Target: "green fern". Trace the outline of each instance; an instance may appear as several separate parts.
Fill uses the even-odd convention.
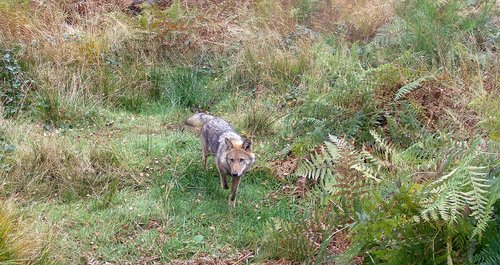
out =
[[[308,159],[303,161],[296,171],[296,176],[304,176],[314,181],[321,183],[323,187],[333,195],[338,196],[344,196],[350,203],[368,191],[365,188],[367,180],[376,181],[380,181],[375,171],[363,162],[364,156],[359,151],[355,150],[354,146],[342,138],[330,135],[329,140],[324,143],[320,152],[316,152]]]
[[[408,94],[416,89],[421,86],[424,82],[435,79],[435,75],[428,75],[419,78],[405,85],[398,89],[397,93],[396,93],[394,101],[397,101],[403,98]]]
[[[331,142],[325,142],[325,145],[322,147],[320,152],[315,152],[311,154],[310,158],[303,161],[300,166],[296,171],[296,175],[303,176],[316,182],[320,181],[325,184],[325,188],[334,193],[334,188],[336,183],[333,171],[335,162],[340,158],[340,154],[336,145]]]
[[[401,44],[402,39],[401,34],[404,30],[404,21],[400,17],[396,17],[390,22],[385,25],[378,30],[371,43],[375,48],[386,47],[393,47]]]
[[[497,234],[494,238],[481,252],[476,255],[475,255],[473,260],[475,264],[480,265],[496,265],[500,264],[500,234]]]
[[[331,156],[325,148],[323,148],[321,153],[316,152],[312,154],[310,159],[304,160],[299,168],[297,169],[296,174],[300,176],[303,176],[309,179],[316,181],[322,180],[329,179],[333,177],[333,173],[332,171],[335,158]]]
[[[489,191],[489,199],[484,210],[486,212],[481,220],[480,218],[476,224],[476,227],[473,235],[477,235],[482,236],[481,232],[486,230],[486,229],[492,218],[491,217],[493,214],[494,210],[494,206],[497,201],[500,200],[500,177],[496,177],[492,182],[491,187]]]
[[[476,145],[472,145],[467,151],[459,147],[452,151],[444,163],[450,165],[448,171],[432,183],[431,183],[427,198],[422,202],[424,207],[419,216],[425,221],[438,220],[443,220],[450,223],[457,223],[458,219],[464,217],[464,209],[470,209],[470,216],[474,218],[477,224],[474,229],[473,235],[481,235],[484,230],[489,219],[492,211],[490,196],[491,184],[486,166],[475,166],[478,157]]]
[[[469,144],[451,135],[436,135],[423,139],[404,149],[390,142],[373,129],[369,131],[374,141],[372,145],[359,150],[342,138],[330,136],[321,149],[300,165],[297,174],[318,181],[332,195],[331,199],[340,203],[356,222],[351,230],[353,237],[353,246],[340,257],[347,262],[354,257],[363,253],[370,253],[373,262],[399,262],[403,259],[411,260],[431,252],[433,257],[422,257],[421,262],[441,263],[463,261],[463,254],[473,237],[480,239],[491,221],[495,202],[500,198],[500,180],[491,178],[490,168],[485,166],[485,156],[477,142]],[[395,240],[394,233],[399,233],[404,241]],[[386,214],[375,214],[383,208]]]

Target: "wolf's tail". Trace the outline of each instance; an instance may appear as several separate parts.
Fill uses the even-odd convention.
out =
[[[201,129],[205,123],[212,119],[216,118],[215,117],[211,115],[203,113],[198,113],[196,114],[195,114],[186,120],[185,121],[184,123],[197,129]]]

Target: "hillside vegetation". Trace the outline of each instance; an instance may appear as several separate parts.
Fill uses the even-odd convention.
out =
[[[465,264],[500,264],[500,104],[498,43],[500,22],[498,1],[424,0],[385,1],[377,0],[179,1],[85,0],[41,1],[1,0],[0,13],[0,264]],[[210,157],[208,170],[202,168],[199,137],[182,122],[198,111],[207,111],[228,120],[240,134],[252,138],[257,162],[242,180],[236,209],[228,206],[228,191],[221,188],[214,160]]]

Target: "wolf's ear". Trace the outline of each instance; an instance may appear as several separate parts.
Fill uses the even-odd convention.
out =
[[[227,149],[232,149],[233,147],[233,145],[231,141],[227,138],[225,138],[225,142]]]
[[[247,138],[247,139],[244,140],[242,146],[242,148],[246,151],[250,151],[251,149],[252,144],[252,140]]]

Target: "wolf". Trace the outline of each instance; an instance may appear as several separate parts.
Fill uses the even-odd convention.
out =
[[[185,121],[186,125],[193,127],[199,130],[202,148],[202,163],[205,170],[207,169],[207,155],[215,155],[216,164],[220,177],[220,183],[223,189],[229,189],[226,178],[228,175],[232,177],[232,182],[231,191],[229,199],[229,204],[234,208],[236,205],[236,197],[240,181],[244,174],[255,162],[255,155],[252,150],[252,140],[241,136],[234,130],[230,124],[223,119],[218,117],[203,113],[196,113]]]

